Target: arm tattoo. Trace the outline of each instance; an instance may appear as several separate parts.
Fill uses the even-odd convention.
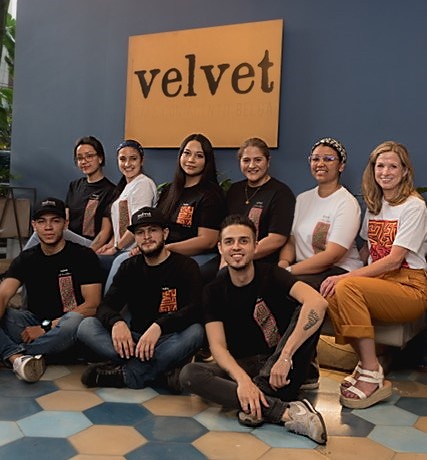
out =
[[[303,327],[304,330],[308,330],[318,323],[319,319],[319,317],[318,313],[314,310],[312,309],[308,314],[308,320],[307,322]]]

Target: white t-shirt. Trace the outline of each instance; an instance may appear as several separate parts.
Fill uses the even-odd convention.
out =
[[[367,210],[363,223],[360,235],[363,239],[368,241],[369,251],[369,263],[384,257],[389,254],[393,245],[399,246],[409,250],[401,267],[416,269],[426,269],[427,237],[427,212],[426,203],[421,199],[415,196],[411,196],[403,203],[396,206],[391,206],[384,199],[379,215],[374,215]]]
[[[326,198],[319,197],[318,186],[297,196],[292,232],[295,240],[296,256],[297,262],[307,259],[320,252],[324,251],[328,242],[332,242],[348,249],[343,258],[334,265],[349,271],[359,268],[363,265],[358,252],[355,241],[360,225],[360,207],[356,199],[346,188],[342,187]]]
[[[115,245],[119,241],[127,226],[130,225],[132,215],[141,208],[146,206],[153,207],[156,205],[158,196],[156,186],[152,179],[143,174],[141,174],[127,184],[117,200],[112,203],[111,210],[111,217],[113,228]]]

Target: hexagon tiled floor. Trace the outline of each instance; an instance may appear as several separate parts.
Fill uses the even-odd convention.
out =
[[[380,460],[427,460],[427,380],[425,375],[410,370],[393,372],[389,377],[393,382],[394,395],[386,402],[365,410],[342,409],[339,403],[338,394],[342,373],[322,370],[319,390],[305,394],[323,415],[328,428],[329,439],[327,446],[318,446],[308,439],[288,432],[282,427],[265,425],[255,430],[237,424],[234,412],[209,404],[192,395],[170,395],[162,389],[150,388],[140,390],[118,389],[87,389],[80,383],[81,365],[70,366],[50,366],[40,382],[31,385],[18,381],[9,369],[0,368],[0,458],[18,460],[30,458],[88,460],[151,459],[174,460],[231,459],[278,460],[282,458],[289,460],[342,460],[356,458],[373,458]]]

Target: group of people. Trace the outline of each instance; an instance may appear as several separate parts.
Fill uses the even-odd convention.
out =
[[[402,322],[418,319],[427,309],[426,253],[427,249],[427,212],[425,202],[413,186],[413,170],[406,147],[396,142],[383,142],[371,154],[363,175],[362,189],[367,208],[359,235],[365,242],[359,251],[356,242],[362,216],[358,202],[339,182],[347,161],[346,148],[335,138],[321,138],[313,146],[307,161],[317,186],[295,198],[288,186],[269,175],[270,153],[267,144],[257,137],[246,140],[237,153],[244,180],[234,183],[225,195],[218,183],[214,153],[210,140],[201,134],[192,134],[181,143],[174,179],[158,194],[154,182],[143,173],[144,150],[138,142],[127,139],[117,147],[117,164],[123,176],[117,187],[102,175],[106,156],[101,143],[91,135],[77,140],[73,158],[85,176],[71,183],[65,203],[55,198],[46,198],[34,207],[32,221],[34,234],[23,251],[12,263],[0,287],[0,357],[23,381],[36,382],[42,375],[47,364],[77,356],[93,363],[86,367],[81,380],[87,386],[142,388],[148,385],[165,385],[173,392],[188,391],[237,411],[240,424],[255,427],[265,422],[283,424],[288,430],[307,436],[322,445],[328,439],[322,415],[305,399],[299,400],[300,389],[317,388],[319,376],[315,349],[326,310],[334,323],[337,343],[350,343],[360,358],[354,372],[340,384],[340,403],[347,408],[366,408],[391,396],[391,387],[376,356],[373,321]],[[26,309],[8,308],[9,301],[21,285],[26,286]],[[214,362],[194,362],[193,356],[207,342]]]

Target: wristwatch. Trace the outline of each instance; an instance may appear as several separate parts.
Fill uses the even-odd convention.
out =
[[[45,333],[51,330],[52,326],[52,321],[50,320],[43,320],[41,324],[42,329],[46,332]]]

